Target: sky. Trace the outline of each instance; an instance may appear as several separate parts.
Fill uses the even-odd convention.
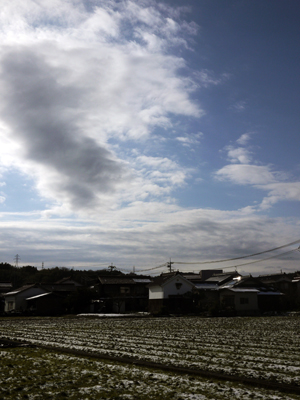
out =
[[[197,272],[202,269],[236,267],[240,273],[256,275],[300,270],[300,225],[299,212],[300,190],[300,126],[299,95],[300,4],[298,0],[185,0],[123,0],[2,0],[0,18],[0,261],[14,264],[18,254],[18,264],[49,268],[56,266],[79,269],[100,269],[112,264],[121,270],[159,274],[165,270],[165,263],[172,260],[174,269]],[[243,257],[289,244],[293,245],[254,257],[222,263],[199,264],[205,262]]]

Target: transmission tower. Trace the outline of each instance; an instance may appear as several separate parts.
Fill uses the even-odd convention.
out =
[[[110,266],[108,266],[108,270],[111,272],[115,271],[116,269],[116,268],[113,264],[112,262]]]
[[[15,265],[18,269],[18,265],[20,258],[21,257],[17,254],[14,258],[15,262]]]

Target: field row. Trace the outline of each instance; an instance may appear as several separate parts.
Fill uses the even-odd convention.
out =
[[[172,373],[168,373],[130,365],[126,366],[119,363],[105,362],[87,358],[71,356],[36,348],[0,349],[0,397],[7,400],[30,399],[38,400],[53,399],[106,399],[157,400],[163,398],[167,400],[206,400],[210,399],[221,400],[241,399],[246,400],[256,399],[265,400],[297,400],[300,396],[260,388],[248,387],[241,384],[229,382],[221,382],[183,375],[179,376]]]
[[[262,379],[270,379],[278,382],[300,385],[300,318],[279,317],[257,318],[225,318],[207,319],[190,317],[192,318],[170,318],[166,319],[158,318],[136,319],[88,319],[84,318],[72,319],[47,318],[41,319],[3,319],[0,323],[0,337],[18,340],[23,340],[35,344],[45,344],[69,349],[82,350],[92,353],[137,359],[178,366]]]

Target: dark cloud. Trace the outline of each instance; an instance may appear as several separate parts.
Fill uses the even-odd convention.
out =
[[[1,110],[3,119],[9,124],[14,138],[21,142],[24,158],[58,173],[58,178],[55,183],[56,190],[63,191],[72,206],[79,207],[90,205],[96,198],[98,193],[108,193],[113,192],[117,185],[125,179],[126,171],[122,163],[116,160],[111,152],[101,146],[93,139],[87,137],[85,132],[81,131],[81,103],[83,99],[85,90],[78,86],[63,84],[64,79],[67,72],[60,68],[55,68],[47,63],[32,50],[22,48],[8,51],[2,59],[2,68],[1,72],[3,97]]]

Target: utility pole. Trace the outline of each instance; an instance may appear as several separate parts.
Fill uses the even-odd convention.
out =
[[[169,271],[171,274],[172,270],[172,264],[174,264],[174,262],[171,262],[171,258],[170,257],[170,262],[167,263],[168,269],[169,267]]]
[[[20,258],[21,257],[17,254],[14,258],[15,262],[15,265],[18,269],[18,265]]]

